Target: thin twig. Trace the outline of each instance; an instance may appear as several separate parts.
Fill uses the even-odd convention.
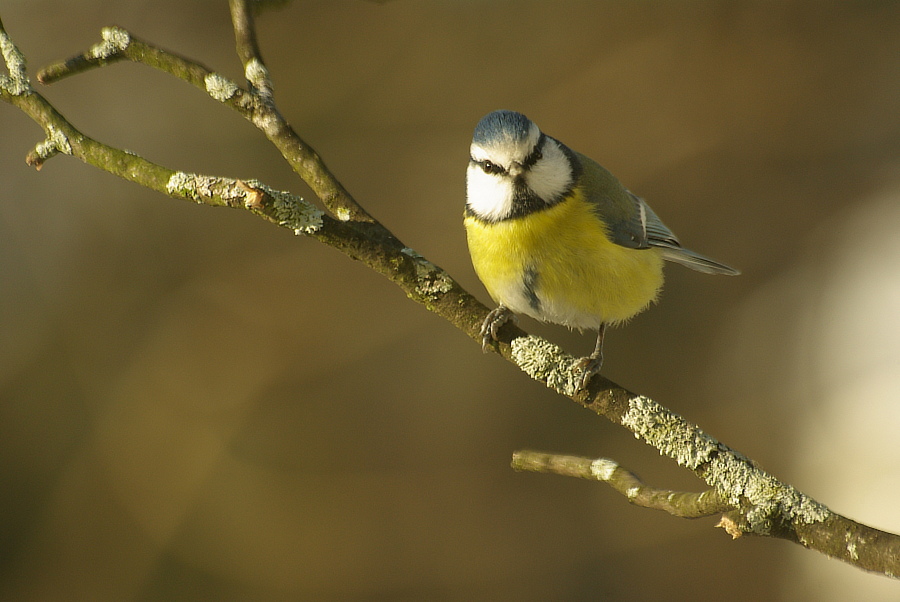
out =
[[[621,466],[613,460],[606,458],[593,459],[573,456],[551,454],[527,450],[514,452],[511,465],[516,470],[554,474],[604,482],[626,498],[628,502],[637,506],[661,510],[678,517],[687,518],[701,518],[723,513],[735,509],[734,505],[722,500],[717,491],[710,489],[701,493],[683,492],[654,488],[643,483],[639,477]]]
[[[273,87],[270,75],[262,58],[257,39],[253,11],[250,3],[243,0],[230,0],[229,4],[235,36],[237,54],[244,68],[245,77],[253,88],[263,97],[269,101],[273,101]]]

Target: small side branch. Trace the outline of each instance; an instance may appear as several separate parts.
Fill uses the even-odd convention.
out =
[[[55,63],[40,70],[37,75],[38,81],[43,84],[49,84],[69,76],[109,64],[126,58],[123,52],[128,46],[130,42],[130,35],[125,31],[114,26],[101,30],[102,41],[96,44],[82,54],[63,61]]]
[[[514,452],[511,465],[515,470],[554,474],[604,482],[626,498],[629,503],[642,507],[660,510],[681,518],[698,518],[711,516],[734,510],[735,506],[722,499],[718,493],[712,489],[699,493],[675,491],[648,486],[634,473],[622,467],[613,460],[605,458],[594,459],[572,456],[551,454],[527,450]]]
[[[267,101],[274,102],[272,81],[261,55],[256,34],[253,10],[249,3],[243,0],[230,0],[229,4],[235,35],[237,54],[244,68],[245,76],[250,85]]]

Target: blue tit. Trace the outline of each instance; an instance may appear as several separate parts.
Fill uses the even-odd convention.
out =
[[[487,114],[475,127],[467,173],[467,202],[464,218],[469,250],[476,273],[498,307],[489,313],[481,328],[484,350],[497,338],[498,329],[516,313],[576,329],[590,329],[598,331],[594,352],[579,363],[582,388],[602,368],[605,327],[624,323],[656,301],[662,286],[664,259],[704,273],[737,275],[740,271],[685,248],[643,200],[628,190],[604,167],[543,132],[523,114],[504,110]]]

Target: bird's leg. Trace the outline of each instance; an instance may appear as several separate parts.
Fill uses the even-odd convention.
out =
[[[599,326],[595,348],[591,355],[582,359],[577,365],[582,370],[580,378],[581,382],[580,385],[582,389],[586,388],[589,382],[593,376],[599,373],[603,362],[603,345],[606,327],[605,322]]]
[[[481,327],[480,333],[482,337],[482,348],[485,353],[494,341],[498,341],[498,330],[510,320],[516,320],[516,317],[509,308],[501,305],[489,312]]]

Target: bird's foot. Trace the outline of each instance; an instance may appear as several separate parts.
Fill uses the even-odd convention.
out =
[[[577,374],[579,389],[586,389],[590,381],[595,375],[599,374],[603,363],[603,358],[602,353],[598,355],[592,355],[582,358],[575,364],[574,368]]]
[[[594,351],[587,357],[583,358],[575,364],[575,370],[579,371],[578,375],[579,389],[586,389],[593,376],[599,373],[603,363],[603,344],[605,336],[606,327],[606,323],[601,323],[598,329],[597,338]]]
[[[516,321],[516,317],[510,309],[502,305],[489,312],[482,324],[480,332],[482,339],[482,350],[486,353],[493,342],[498,340],[498,330],[511,320]]]

